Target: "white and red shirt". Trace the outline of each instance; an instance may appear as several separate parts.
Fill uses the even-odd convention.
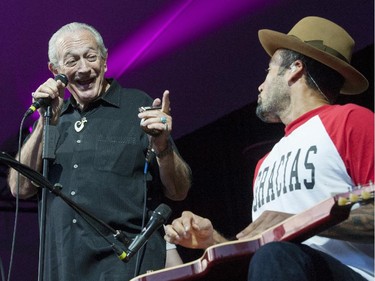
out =
[[[258,162],[255,172],[254,185],[254,196],[252,208],[253,220],[257,219],[263,211],[268,210],[278,211],[295,214],[305,210],[336,194],[347,192],[350,187],[374,182],[374,114],[369,110],[353,104],[342,105],[328,105],[322,106],[303,115],[286,126],[285,135],[273,148],[269,153]],[[341,253],[345,256],[349,255],[350,259],[361,258],[367,259],[364,266],[358,266],[373,275],[374,273],[373,245],[369,245],[372,249],[372,255],[360,257],[361,253],[351,245],[349,252]],[[332,239],[324,239],[324,242],[320,237],[316,248],[323,250]],[[339,251],[333,249],[326,251],[340,260]],[[314,237],[308,240],[310,245],[314,247]],[[346,257],[344,263],[352,265]],[[339,240],[340,244],[345,242]]]

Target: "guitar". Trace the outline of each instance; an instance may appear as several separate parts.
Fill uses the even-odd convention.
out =
[[[374,184],[358,187],[349,192],[337,195],[323,201],[299,214],[294,215],[282,222],[270,228],[258,235],[247,240],[242,240],[232,241],[209,247],[205,251],[200,259],[174,267],[163,269],[140,275],[129,281],[172,281],[185,280],[224,281],[228,280],[228,273],[231,274],[230,280],[246,280],[249,262],[255,251],[265,244],[274,241],[287,241],[299,243],[315,235],[328,228],[345,220],[349,217],[351,207],[356,203],[366,204],[374,199]]]

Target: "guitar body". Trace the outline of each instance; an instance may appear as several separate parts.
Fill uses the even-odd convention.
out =
[[[359,202],[364,203],[373,199],[374,185],[369,185],[344,194],[337,195],[331,198],[325,200],[313,207],[299,214],[294,215],[282,222],[270,228],[261,234],[248,240],[238,240],[224,243],[207,248],[200,259],[174,267],[159,270],[138,276],[129,281],[177,281],[181,280],[188,281],[192,280],[217,281],[243,281],[247,280],[247,274],[249,263],[254,253],[264,244],[275,241],[287,241],[299,243],[347,219],[350,213],[350,209],[355,202],[349,200],[354,195],[360,198],[365,191],[366,194],[363,199],[359,199]],[[337,203],[341,201],[345,203]]]
[[[130,281],[168,281],[189,280],[216,281],[226,281],[233,280],[238,281],[247,280],[247,272],[250,260],[253,254],[260,246],[260,240],[258,239],[248,241],[236,241],[224,243],[219,246],[214,246],[207,248],[203,255],[200,259],[174,267],[160,270],[145,274],[132,279]]]

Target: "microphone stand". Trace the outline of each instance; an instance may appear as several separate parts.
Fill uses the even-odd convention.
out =
[[[46,206],[47,202],[46,197],[47,196],[46,192],[47,190],[43,188],[41,194],[40,206],[39,223],[39,232],[40,236],[39,240],[39,249],[38,272],[38,281],[43,281],[44,266],[45,246],[45,240],[46,218]],[[55,158],[54,149],[51,145],[50,138],[50,122],[52,114],[51,106],[47,106],[44,117],[45,123],[43,134],[43,148],[42,152],[43,166],[43,175],[47,180],[49,169],[49,161]]]

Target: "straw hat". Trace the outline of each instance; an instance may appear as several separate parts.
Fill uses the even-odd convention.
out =
[[[271,57],[278,48],[293,50],[316,60],[326,65],[340,73],[346,79],[341,90],[341,94],[353,95],[358,94],[364,91],[368,88],[368,81],[360,72],[350,65],[351,57],[355,42],[345,30],[336,24],[328,20],[318,17],[310,16],[302,19],[286,34],[267,29],[263,29],[258,32],[260,43]]]

